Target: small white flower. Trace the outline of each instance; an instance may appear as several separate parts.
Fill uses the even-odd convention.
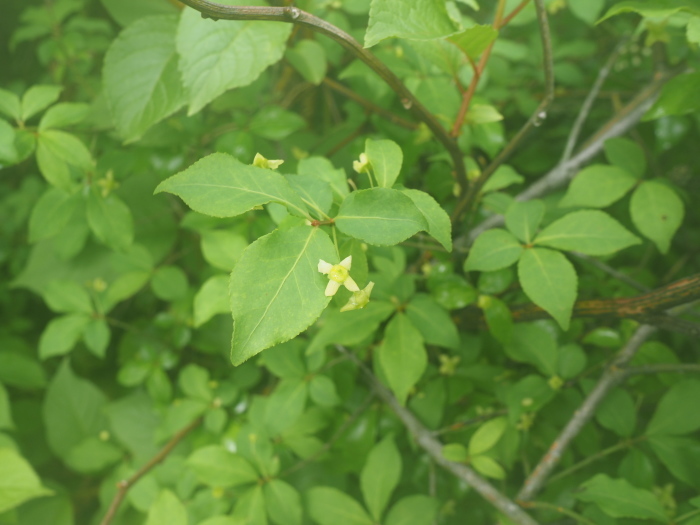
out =
[[[347,303],[339,310],[342,312],[360,309],[364,308],[369,302],[372,289],[373,289],[374,283],[370,281],[365,288],[359,291],[354,292]]]
[[[284,160],[271,160],[267,159],[259,153],[256,153],[255,157],[253,161],[253,166],[269,169],[277,169],[280,165],[284,163]]]
[[[318,267],[318,272],[328,275],[329,281],[324,294],[329,297],[334,295],[342,285],[352,292],[358,292],[359,288],[352,278],[348,275],[351,268],[352,256],[349,256],[335,266],[323,260],[319,260]]]

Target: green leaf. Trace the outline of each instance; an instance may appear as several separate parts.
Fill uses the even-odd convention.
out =
[[[373,521],[358,502],[351,497],[340,491],[334,488],[328,487],[314,487],[307,492],[309,513],[313,520],[320,525],[373,525]]]
[[[496,191],[507,187],[513,184],[517,184],[521,183],[525,180],[523,176],[519,175],[510,165],[501,165],[487,181],[482,189],[482,193],[486,193]]]
[[[327,280],[324,275],[318,272],[318,263],[320,259],[330,262],[335,260],[335,249],[327,234],[319,228],[299,226],[283,231],[277,231],[260,238],[248,247],[231,274],[230,288],[232,313],[235,321],[231,357],[233,364],[238,365],[266,348],[293,338],[315,321],[331,299],[324,295]]]
[[[197,212],[216,217],[233,217],[269,202],[276,202],[287,206],[291,213],[303,217],[308,216],[303,203],[297,194],[293,191],[284,177],[274,171],[243,164],[234,157],[223,153],[215,153],[198,161],[185,170],[167,179],[158,185],[154,193],[168,192],[176,195],[183,199],[188,206]]]
[[[265,367],[276,376],[286,379],[303,379],[307,374],[307,369],[302,358],[302,343],[300,339],[295,339],[268,349],[262,357],[262,361]]]
[[[46,382],[45,371],[36,359],[18,351],[13,351],[8,345],[3,352],[0,352],[0,382],[24,390],[32,390],[46,387]]]
[[[457,349],[459,345],[459,336],[456,326],[446,311],[428,295],[420,293],[415,295],[407,305],[405,310],[406,314],[415,327],[420,331],[426,343],[445,347],[446,348]]]
[[[93,310],[90,296],[85,288],[76,282],[67,280],[52,280],[47,286],[43,296],[47,304],[54,312],[63,313],[82,313],[91,314]]]
[[[70,190],[78,179],[82,177],[92,165],[92,159],[90,153],[83,143],[74,135],[58,130],[46,130],[37,135],[37,163],[44,178],[53,186],[66,190]]]
[[[502,229],[492,229],[485,232],[478,236],[471,248],[468,256],[464,264],[464,271],[494,271],[510,266],[519,259],[523,251],[523,247],[511,233]]]
[[[74,213],[81,214],[81,222],[84,221],[83,200],[80,195],[72,195],[58,188],[49,187],[39,199],[32,210],[29,222],[29,242],[32,243],[57,236],[67,228]]]
[[[29,88],[23,95],[21,105],[21,120],[25,122],[44,109],[58,100],[63,87],[51,85],[36,85]]]
[[[240,455],[229,452],[223,447],[219,445],[209,445],[198,448],[187,458],[186,463],[200,482],[212,487],[225,488],[238,486],[257,482],[259,475],[250,463]]]
[[[379,349],[379,362],[390,387],[398,399],[400,403],[404,403],[409,392],[421,377],[427,365],[427,355],[423,343],[423,339],[420,333],[405,314],[397,313],[388,324],[385,330],[385,338]]]
[[[585,353],[581,347],[577,344],[569,343],[559,348],[558,355],[558,375],[564,379],[569,379],[573,378],[583,371],[587,362],[587,358]]]
[[[402,467],[401,456],[395,444],[393,436],[389,435],[375,445],[369,453],[360,475],[360,485],[365,502],[372,516],[376,522],[380,522],[382,514],[390,498],[400,479]]]
[[[497,340],[503,344],[508,344],[512,338],[513,324],[513,320],[511,312],[506,303],[496,297],[488,296],[480,296],[478,300],[478,306],[482,309],[487,325],[492,336]]]
[[[540,232],[534,242],[535,244],[564,250],[577,251],[589,255],[609,255],[630,246],[641,243],[640,239],[624,228],[621,224],[604,212],[596,210],[585,210],[570,213],[552,223]]]
[[[403,161],[403,153],[398,144],[390,140],[377,140],[367,139],[365,143],[365,153],[371,165],[373,174],[379,187],[387,188],[391,188],[399,175]]]
[[[335,169],[329,160],[324,157],[311,157],[300,160],[297,169],[299,175],[308,175],[313,176],[330,184],[336,202],[341,202],[349,193],[347,178],[345,171],[341,168]]]
[[[59,457],[65,457],[86,438],[98,436],[100,432],[106,428],[107,424],[103,409],[106,403],[106,399],[103,393],[90,382],[77,377],[72,371],[67,360],[64,360],[48,387],[44,400],[43,411],[43,418],[46,429],[46,436],[52,451]]]
[[[156,500],[149,510],[145,525],[162,525],[167,523],[169,525],[188,525],[187,511],[185,507],[175,494],[169,490],[163,489],[159,494]]]
[[[263,486],[263,490],[266,510],[272,521],[279,525],[301,525],[303,513],[301,498],[298,491],[291,485],[279,479],[274,479]]]
[[[103,197],[95,191],[90,191],[87,202],[87,220],[93,233],[103,243],[116,250],[124,250],[132,244],[134,236],[133,218],[129,207],[119,198],[113,194]]]
[[[19,97],[14,93],[4,89],[0,89],[0,113],[16,121],[19,121],[21,116],[21,102]]]
[[[492,25],[476,25],[448,38],[449,41],[457,45],[462,51],[466,55],[473,60],[477,60],[490,44],[495,41],[499,33]]]
[[[419,231],[428,229],[427,221],[411,199],[398,190],[383,188],[374,188],[353,192],[344,200],[335,219],[335,223],[341,232],[374,245],[394,245],[407,239]]]
[[[503,435],[507,427],[507,418],[503,417],[499,417],[486,422],[480,426],[470,439],[469,446],[469,455],[474,456],[481,454],[493,448]]]
[[[265,106],[256,113],[249,124],[249,130],[253,134],[266,139],[279,141],[288,137],[297,131],[306,127],[306,121],[297,114],[277,106]]]
[[[285,57],[289,62],[301,75],[305,80],[313,84],[318,85],[322,82],[326,74],[327,66],[326,52],[323,46],[314,40],[308,39],[301,39],[293,48],[289,48],[285,53]]]
[[[0,463],[3,473],[0,477],[0,514],[16,507],[32,499],[53,494],[51,490],[42,487],[40,480],[30,464],[14,450],[10,448],[0,448]]]
[[[267,521],[263,491],[262,486],[255,486],[245,492],[239,497],[232,515],[236,524],[257,525],[267,525]]]
[[[488,477],[500,480],[505,479],[506,473],[502,466],[491,457],[483,455],[479,455],[471,458],[470,462],[473,468],[480,473]]]
[[[122,31],[110,47],[105,56],[103,73],[106,98],[110,107],[117,130],[126,142],[132,142],[139,139],[151,126],[172,114],[184,105],[185,98],[178,70],[178,62],[175,46],[175,37],[178,21],[177,16],[165,15],[157,15],[139,19]]]
[[[627,481],[623,479],[613,479],[604,474],[598,474],[581,485],[581,490],[575,494],[576,498],[582,501],[595,503],[608,515],[615,518],[622,517],[645,519],[651,519],[665,523],[668,521],[664,508],[652,492],[634,487]]]
[[[514,201],[509,207],[505,214],[505,221],[507,229],[520,240],[525,243],[531,243],[538,229],[544,215],[545,209],[544,203],[540,200],[532,200],[528,201]]]
[[[189,285],[186,275],[182,269],[176,266],[162,266],[155,271],[152,277],[151,286],[155,295],[160,299],[167,301],[174,301],[184,297],[187,293]]]
[[[666,18],[681,11],[686,11],[700,15],[700,8],[694,8],[689,2],[685,3],[680,3],[673,0],[656,0],[649,2],[642,0],[626,0],[617,3],[609,9],[606,13],[597,23],[598,24],[611,17],[624,13],[634,12],[646,18]]]
[[[0,164],[15,164],[18,160],[18,153],[15,145],[16,139],[16,133],[14,128],[4,120],[0,119]]]
[[[178,383],[184,394],[189,398],[207,402],[211,402],[213,397],[212,389],[209,383],[210,378],[208,370],[195,364],[190,363],[181,370],[178,379]]]
[[[305,408],[308,391],[306,382],[299,378],[283,379],[278,385],[274,392],[268,398],[265,415],[265,423],[270,435],[275,436],[280,434],[295,422],[301,415]]]
[[[676,76],[664,84],[660,95],[654,104],[645,115],[642,120],[647,121],[673,115],[683,115],[696,112],[700,109],[700,102],[696,95],[700,88],[700,72],[694,72]],[[696,14],[700,14],[700,9]]]
[[[467,448],[463,445],[459,443],[452,443],[444,445],[441,449],[441,455],[446,459],[453,462],[460,463],[465,462],[469,460],[469,454]]]
[[[424,495],[414,495],[405,497],[398,501],[389,511],[386,518],[385,525],[431,525],[434,521],[439,510],[439,503],[434,499]]]
[[[195,296],[193,308],[194,326],[199,327],[211,319],[214,315],[222,313],[229,313],[231,309],[229,301],[229,277],[224,275],[217,275],[207,279]]]
[[[454,33],[460,29],[450,17],[446,9],[445,3],[440,0],[372,0],[370,9],[369,22],[363,47],[368,48],[389,37],[396,37],[414,40],[428,40],[440,38]]]
[[[681,437],[665,435],[653,435],[649,437],[648,442],[654,453],[663,464],[671,473],[675,477],[687,483],[696,489],[700,489],[700,470],[697,469],[698,462],[700,462],[700,444],[696,437]]]
[[[689,21],[686,30],[686,36],[689,43],[694,44],[700,44],[700,16],[693,16]]]
[[[605,4],[605,0],[588,0],[585,2],[572,2],[567,4],[567,5],[574,15],[581,20],[592,26],[598,18]]]
[[[518,264],[518,274],[521,285],[527,296],[537,305],[544,309],[556,320],[563,330],[568,330],[572,310],[577,294],[577,276],[573,265],[559,252],[547,249],[533,248],[525,251]]]
[[[672,239],[684,219],[684,204],[674,191],[663,183],[651,180],[642,182],[633,193],[630,203],[630,214],[633,222],[640,232],[655,243],[661,253],[667,254]]]
[[[187,7],[182,13],[177,33],[176,44],[180,58],[179,65],[183,83],[188,93],[189,103],[188,115],[196,114],[204,106],[229,89],[248,85],[258,78],[263,71],[283,57],[286,41],[292,30],[292,25],[257,21],[227,21],[222,23],[202,18],[199,12]],[[230,5],[246,5],[246,0],[226,2]]]
[[[580,171],[570,184],[565,195],[559,203],[559,207],[582,207],[603,208],[612,204],[624,196],[636,183],[637,179],[627,171],[616,166],[592,165]]]
[[[109,327],[107,323],[104,319],[91,319],[85,328],[83,334],[83,340],[90,351],[96,356],[104,359],[111,335]]]
[[[211,230],[202,232],[201,243],[202,253],[204,257],[212,266],[230,272],[240,258],[248,243],[245,237],[235,232],[224,230]]]
[[[402,189],[401,191],[410,198],[423,215],[428,225],[428,233],[436,239],[448,252],[452,252],[452,230],[450,218],[445,211],[433,197],[426,193],[418,190],[410,189]]]
[[[627,172],[637,178],[641,178],[646,171],[647,164],[644,150],[637,143],[630,139],[622,137],[615,137],[605,141],[604,145],[604,149],[606,157],[610,163]]]
[[[332,407],[337,405],[340,403],[335,384],[330,378],[324,375],[315,375],[309,383],[309,395],[311,398],[317,405],[325,407]]]
[[[39,342],[39,355],[42,360],[51,357],[59,355],[63,355],[71,351],[80,338],[85,328],[90,320],[90,316],[83,313],[71,314],[52,319],[45,329],[42,333]]]
[[[602,426],[614,432],[621,437],[631,437],[634,431],[636,423],[636,409],[634,401],[631,395],[625,390],[619,388],[610,392],[607,396],[601,403],[596,412],[596,419]]]
[[[510,343],[505,346],[506,355],[516,361],[529,363],[538,368],[540,372],[546,376],[553,376],[557,374],[558,368],[558,355],[555,337],[543,325],[536,323],[525,323],[515,325]]]
[[[172,4],[158,0],[101,0],[102,4],[116,22],[122,26],[128,26],[135,21],[146,16],[174,14],[177,13],[177,8]]]
[[[103,440],[96,436],[86,438],[72,449],[63,459],[67,466],[76,471],[83,473],[96,473],[112,465],[122,459],[123,454],[121,449],[114,444]]]
[[[693,379],[688,379],[677,383],[669,389],[667,393],[662,397],[652,418],[648,425],[645,433],[650,436],[655,435],[675,435],[691,433],[700,428],[700,412],[687,400],[700,399],[700,381]]]
[[[329,183],[312,175],[291,175],[286,177],[292,188],[300,197],[310,210],[314,211],[317,218],[322,219],[326,219],[333,203],[333,192]]]
[[[89,104],[81,103],[59,103],[49,108],[41,119],[38,127],[39,131],[44,131],[48,129],[68,127],[82,122],[88,115],[90,108]]]

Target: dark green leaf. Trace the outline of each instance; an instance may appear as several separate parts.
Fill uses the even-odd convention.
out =
[[[523,247],[518,241],[510,232],[500,229],[491,229],[479,235],[469,251],[469,255],[464,264],[464,271],[493,271],[508,267],[517,261],[520,257],[523,251]]]
[[[607,514],[612,517],[626,517],[644,519],[650,519],[664,523],[668,521],[665,511],[652,492],[634,487],[624,479],[613,479],[604,474],[598,474],[581,485],[581,491],[576,493],[576,498],[582,501],[595,503]]]
[[[390,435],[374,446],[368,456],[360,476],[360,484],[363,496],[372,516],[376,522],[380,522],[382,514],[391,496],[399,481],[402,468],[401,456],[395,444],[393,437]]]
[[[624,196],[636,183],[637,179],[627,171],[616,166],[594,165],[582,170],[572,181],[565,195],[559,203],[559,207],[584,207],[603,208],[612,204]]]
[[[397,313],[388,324],[385,333],[385,339],[379,349],[379,362],[393,392],[401,403],[405,403],[408,393],[417,382],[423,373],[427,364],[427,356],[420,332],[416,329],[407,316],[401,313]]]
[[[506,353],[512,359],[522,362],[526,362],[536,366],[541,373],[547,376],[553,376],[557,374],[558,368],[558,354],[555,340],[551,332],[542,325],[537,323],[523,323],[514,326],[511,342],[505,346]]]
[[[700,381],[692,379],[677,382],[661,399],[653,416],[646,429],[646,434],[650,436],[657,435],[674,435],[691,433],[700,428],[700,412],[687,400],[700,399]]]
[[[677,196],[675,192],[663,183],[651,180],[642,182],[633,193],[630,204],[630,212],[632,220],[639,231],[654,242],[662,253],[667,253],[672,239],[683,220],[684,214],[684,208],[683,201]]]
[[[416,294],[411,300],[406,308],[406,314],[413,324],[421,333],[427,344],[433,344],[453,349],[457,349],[459,342],[459,336],[456,326],[446,311],[429,296],[425,294]]]

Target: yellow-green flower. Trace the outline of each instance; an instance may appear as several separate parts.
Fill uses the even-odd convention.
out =
[[[285,160],[269,160],[267,159],[259,153],[256,153],[253,162],[253,166],[269,169],[277,169]]]
[[[353,292],[358,292],[359,288],[352,278],[348,275],[351,268],[352,256],[349,256],[338,264],[334,265],[323,260],[319,260],[318,267],[318,271],[329,276],[329,282],[325,291],[325,296],[334,296],[342,284],[349,290]]]
[[[365,153],[361,153],[358,161],[353,161],[353,169],[359,174],[364,172],[368,172],[371,168],[370,162]]]
[[[369,302],[372,289],[373,289],[374,283],[370,281],[365,288],[359,291],[354,292],[348,301],[340,310],[342,312],[360,309],[364,308]]]

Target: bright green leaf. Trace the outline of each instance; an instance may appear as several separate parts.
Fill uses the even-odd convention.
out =
[[[507,419],[504,417],[499,417],[486,422],[481,425],[472,436],[469,443],[469,455],[476,456],[492,449],[501,438],[507,427]]]
[[[325,407],[332,407],[338,405],[340,401],[338,396],[335,384],[330,378],[324,375],[315,375],[309,382],[309,396],[317,405]]]
[[[496,191],[507,187],[513,184],[517,184],[521,183],[525,180],[523,176],[519,175],[510,165],[501,165],[485,183],[482,189],[482,193],[486,193]]]
[[[145,525],[162,525],[167,523],[169,525],[188,525],[187,512],[183,504],[174,493],[164,488],[159,494],[156,500],[149,510]]]
[[[3,513],[20,505],[26,501],[36,498],[53,494],[51,490],[42,487],[41,481],[28,461],[27,461],[14,450],[10,448],[0,448],[0,467],[2,471],[0,478],[0,513]]]
[[[431,525],[434,521],[439,510],[439,503],[434,499],[424,495],[414,495],[405,497],[399,500],[388,512],[385,522],[386,525]]]
[[[672,239],[684,219],[684,204],[674,191],[663,183],[651,180],[642,182],[633,193],[630,204],[630,213],[632,220],[639,231],[656,244],[660,252],[667,253]]]
[[[257,482],[258,474],[248,461],[238,454],[231,453],[219,445],[208,445],[196,449],[186,460],[186,464],[195,474],[199,481],[209,486],[223,488],[238,486]]]
[[[61,128],[71,126],[82,122],[87,116],[89,112],[90,106],[84,103],[59,103],[48,109],[41,119],[39,125],[39,131],[55,128]]]
[[[267,483],[263,486],[263,490],[266,510],[272,521],[278,525],[301,525],[303,513],[299,492],[291,485],[279,479],[274,479]]]
[[[577,276],[573,265],[559,252],[547,249],[533,248],[525,251],[518,264],[518,274],[521,285],[526,294],[532,301],[550,314],[559,324],[563,330],[567,330],[577,293]]]
[[[565,195],[559,203],[559,207],[582,207],[603,208],[612,204],[624,196],[636,183],[637,179],[625,170],[616,166],[592,165],[580,171],[570,184]]]
[[[312,175],[288,175],[287,180],[294,191],[300,196],[302,200],[318,219],[326,219],[333,203],[333,191],[329,183]]]
[[[208,279],[202,286],[194,297],[194,326],[198,327],[202,325],[217,314],[230,312],[229,294],[228,290],[229,284],[229,277],[224,275],[217,275]]]
[[[700,72],[680,74],[666,82],[663,87],[659,97],[643,118],[644,121],[652,120],[672,115],[683,115],[695,112],[700,109],[700,102],[696,95],[700,88]],[[697,13],[700,14],[700,8]]]
[[[82,177],[92,165],[92,159],[90,153],[83,143],[74,135],[58,130],[46,130],[37,135],[37,163],[44,178],[53,186],[66,190],[70,190],[78,179]]]
[[[464,271],[493,271],[508,267],[517,261],[520,257],[523,251],[523,247],[511,233],[502,229],[492,229],[485,232],[478,236],[471,248],[468,256],[464,264]]]
[[[365,153],[371,165],[373,175],[379,187],[391,188],[399,175],[403,161],[403,153],[399,145],[390,140],[377,140],[367,139],[365,143]]]
[[[545,212],[545,204],[540,200],[532,200],[528,201],[514,201],[505,213],[505,221],[507,229],[520,240],[525,243],[531,243],[536,234]]]
[[[576,498],[582,501],[595,503],[608,515],[615,518],[624,517],[647,519],[652,519],[666,524],[668,520],[664,509],[654,494],[647,490],[636,488],[624,479],[613,479],[604,474],[598,474],[581,485],[581,490],[575,493]]]
[[[21,119],[25,122],[35,115],[57,101],[63,88],[62,86],[46,85],[34,85],[27,90],[22,97],[21,108]]]
[[[90,316],[83,313],[65,315],[52,319],[42,333],[39,342],[39,355],[42,360],[51,357],[59,355],[63,355],[71,351],[80,338],[85,328],[90,320]]]
[[[4,89],[0,89],[0,113],[16,121],[19,121],[21,117],[21,102],[19,97],[14,93]]]
[[[460,28],[450,17],[442,0],[372,0],[370,9],[369,24],[365,36],[364,47],[368,48],[385,39],[391,37],[405,38],[415,40],[428,40],[440,38],[456,32]]]
[[[335,219],[335,223],[341,232],[371,244],[380,245],[393,245],[405,240],[419,231],[428,229],[427,221],[411,199],[398,190],[386,188],[373,188],[353,192],[344,200]]]
[[[506,473],[502,466],[491,457],[483,455],[479,455],[471,458],[471,465],[476,471],[488,477],[500,480],[505,479]]]
[[[373,521],[359,503],[351,497],[344,493],[334,488],[328,487],[314,487],[308,491],[307,495],[308,499],[308,508],[310,516],[320,525],[373,525]]]
[[[244,236],[234,232],[225,230],[211,230],[202,232],[201,243],[202,253],[205,259],[214,267],[227,271],[231,271],[241,256],[248,243]]]
[[[564,250],[577,251],[589,255],[608,255],[641,242],[639,238],[632,234],[613,218],[604,212],[596,210],[584,210],[570,213],[552,223],[541,231],[534,241],[536,245],[545,246]]]
[[[278,385],[274,392],[268,397],[265,415],[265,423],[270,435],[275,436],[280,434],[290,426],[300,417],[304,410],[306,403],[308,391],[308,387],[307,383],[299,378],[283,379]]]
[[[365,502],[372,516],[376,522],[380,522],[382,514],[390,498],[400,479],[402,467],[401,456],[395,444],[393,436],[389,435],[373,447],[368,456],[360,475],[360,485]]]
[[[477,60],[490,44],[495,41],[498,35],[498,31],[492,25],[475,25],[458,34],[450,36],[448,40],[458,46],[462,51],[466,55],[473,60]]]
[[[100,358],[104,358],[110,339],[111,335],[109,327],[107,323],[104,319],[91,319],[83,331],[83,339],[88,349],[96,356]]]
[[[323,46],[314,40],[304,39],[299,41],[294,47],[288,49],[284,55],[289,62],[301,75],[305,80],[313,84],[318,85],[322,82],[326,74],[327,66],[326,52]]]
[[[258,485],[244,492],[237,500],[232,516],[236,524],[257,525],[267,525],[267,520],[263,490],[262,486]]]
[[[627,0],[617,3],[609,9],[601,19],[597,21],[597,24],[611,17],[624,13],[634,12],[646,18],[666,18],[681,11],[689,11],[700,15],[700,8],[693,8],[690,2],[685,3],[680,3],[673,0],[656,0],[649,2],[642,0]]]
[[[513,320],[511,312],[509,308],[505,302],[495,297],[489,296],[480,296],[478,300],[478,304],[482,311],[491,335],[497,340],[503,344],[507,344],[511,341],[513,329]]]
[[[379,362],[390,387],[400,402],[404,403],[409,392],[421,377],[427,364],[427,355],[423,343],[423,339],[419,331],[411,322],[407,316],[398,312],[391,320],[386,327],[384,340],[379,349]]]
[[[177,12],[175,6],[167,2],[163,2],[159,0],[101,0],[101,2],[110,15],[122,26],[127,27],[133,22],[141,18],[154,15],[160,15],[173,14]]]
[[[116,250],[124,250],[132,244],[134,235],[133,217],[130,209],[120,198],[113,194],[103,197],[93,190],[88,197],[87,204],[87,220],[93,233],[103,243]]]
[[[599,16],[601,11],[605,5],[605,0],[587,0],[584,2],[578,2],[574,1],[566,4],[576,17],[590,25],[594,25]]]
[[[445,211],[432,196],[427,193],[418,190],[410,189],[402,189],[401,191],[410,198],[423,215],[428,224],[428,233],[436,239],[448,252],[452,252],[452,230],[450,218]]]
[[[456,327],[449,315],[443,308],[428,295],[424,294],[416,294],[407,305],[405,310],[406,314],[415,327],[420,331],[426,343],[442,346],[446,348],[457,349],[459,345],[459,335]]]
[[[85,288],[76,282],[67,280],[53,280],[47,286],[43,296],[47,304],[54,312],[63,313],[82,313],[91,314],[93,310],[90,296]]]

